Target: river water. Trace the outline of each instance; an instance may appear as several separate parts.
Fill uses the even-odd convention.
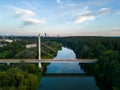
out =
[[[74,76],[66,77],[61,76],[59,77],[56,76],[52,77],[45,77],[43,76],[40,82],[40,84],[38,88],[36,89],[39,90],[101,90],[97,87],[95,79],[92,75],[92,77],[90,76],[84,76],[78,77]],[[54,63],[50,63],[47,67],[47,71],[44,73],[47,74],[72,74],[70,73],[75,74],[83,74],[85,73],[81,68],[79,64],[77,62],[73,63],[69,63],[67,62],[63,63],[59,63],[53,62]],[[59,50],[56,57],[54,58],[57,59],[75,59],[76,57],[76,56],[73,50],[63,47],[62,46],[62,50]]]

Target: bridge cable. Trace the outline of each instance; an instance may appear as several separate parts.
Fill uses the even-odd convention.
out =
[[[57,53],[55,50],[48,46],[43,43],[40,43],[47,48],[55,53]]]

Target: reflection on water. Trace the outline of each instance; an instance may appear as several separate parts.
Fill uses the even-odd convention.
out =
[[[77,62],[71,63],[66,62],[64,63],[57,63],[53,62],[49,65],[48,65],[46,73],[84,73],[82,69],[80,69],[80,67],[78,63]],[[75,52],[74,54],[73,50],[66,48],[62,47],[62,50],[59,50],[56,57],[53,59],[75,59],[76,57]]]
[[[96,86],[95,79],[94,77],[84,77],[86,76],[80,77],[71,77],[73,76],[69,77],[45,77],[43,76],[41,80],[41,82],[37,89],[38,90],[98,90],[100,89]],[[58,73],[56,74],[65,73],[84,73],[82,69],[81,69],[79,64],[77,62],[73,63],[54,63],[56,62],[52,63],[48,65],[46,73],[48,74],[51,73]],[[62,50],[58,51],[57,56],[56,55],[55,59],[65,59],[69,58],[71,59],[75,59],[76,57],[75,53],[71,50],[67,48],[62,47]]]
[[[76,57],[76,56],[73,50],[63,47],[62,46],[62,50],[59,50],[56,57],[54,58],[57,59],[75,59]]]

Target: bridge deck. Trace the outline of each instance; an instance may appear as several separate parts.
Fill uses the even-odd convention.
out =
[[[36,59],[0,59],[0,63],[18,63],[22,62],[31,63],[46,63],[57,62],[58,63],[65,62],[74,63],[72,62],[85,63],[96,63],[97,59],[44,59],[40,60]]]

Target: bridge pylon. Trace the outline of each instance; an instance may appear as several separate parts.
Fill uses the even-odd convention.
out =
[[[41,42],[40,33],[38,36],[38,60],[41,60]],[[38,64],[39,69],[40,68],[42,68],[42,65],[40,61]]]

